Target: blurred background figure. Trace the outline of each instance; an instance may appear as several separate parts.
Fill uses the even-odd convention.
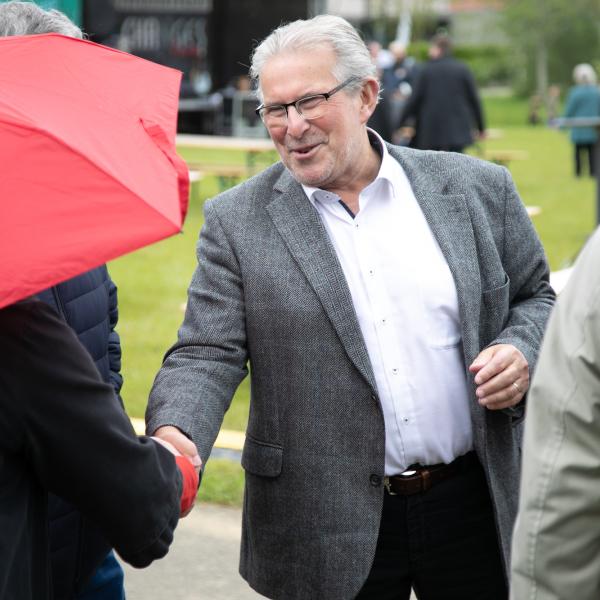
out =
[[[160,441],[137,437],[128,418],[115,398],[113,388],[102,381],[94,364],[70,328],[50,307],[36,299],[28,299],[0,309],[0,496],[0,598],[7,600],[52,600],[75,597],[72,592],[67,596],[53,594],[54,572],[50,566],[47,514],[48,490],[68,499],[85,513],[91,523],[109,539],[125,561],[141,569],[167,553],[179,517],[188,513],[199,482],[191,463],[171,448]]]
[[[531,125],[539,125],[541,121],[542,97],[538,94],[534,94],[529,98],[528,115],[528,123]]]
[[[379,71],[382,72],[393,64],[394,58],[389,50],[383,48],[380,42],[375,40],[370,40],[367,44],[368,49],[371,56]]]
[[[381,78],[381,83],[383,88],[382,95],[387,111],[391,130],[394,125],[400,121],[403,109],[408,99],[412,92],[412,83],[414,74],[415,60],[407,55],[406,46],[398,41],[394,41],[389,44],[389,49],[394,61],[391,65],[383,70]],[[402,144],[404,140],[392,132],[390,142]]]
[[[367,123],[369,127],[375,130],[386,142],[392,142],[393,124],[390,117],[389,100],[389,96],[383,85],[384,72],[393,66],[394,59],[390,51],[382,48],[381,44],[377,40],[373,40],[366,43],[371,58],[377,69],[377,78],[379,79],[381,88],[380,99]]]
[[[596,84],[597,77],[592,65],[585,63],[574,66],[573,77],[575,84],[568,92],[564,116],[568,118],[579,117],[600,117],[600,92]],[[571,140],[574,146],[575,174],[579,178],[583,173],[583,163],[587,154],[587,160],[589,168],[589,175],[593,175],[595,170],[594,161],[594,147],[598,136],[597,129],[593,127],[573,127],[571,131]]]
[[[53,588],[55,600],[120,600],[125,598],[123,570],[104,537],[95,526],[87,521],[76,508],[58,496],[49,494],[48,509]],[[111,385],[117,398],[122,387],[120,338],[115,328],[118,320],[117,290],[108,273],[106,266],[102,266],[39,293],[38,298],[53,308],[62,319],[73,329],[82,345],[87,350],[103,380]]]
[[[546,103],[547,111],[547,121],[550,123],[556,119],[560,115],[560,111],[561,89],[559,85],[553,84],[548,87],[547,94],[547,99]]]
[[[417,148],[461,152],[474,141],[474,130],[478,138],[484,137],[485,131],[483,112],[480,100],[473,76],[466,65],[451,56],[451,39],[445,34],[438,34],[433,39],[429,52],[429,61],[419,69],[419,74],[414,83],[413,92],[406,104],[400,121],[397,126],[402,127],[414,120],[416,134],[410,145]]]

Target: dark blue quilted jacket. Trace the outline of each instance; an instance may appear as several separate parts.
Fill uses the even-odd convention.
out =
[[[80,341],[92,357],[103,379],[113,385],[118,395],[122,385],[120,340],[115,330],[118,316],[116,287],[110,278],[106,267],[102,266],[37,294],[39,298],[54,308],[74,330]],[[110,549],[103,537],[69,504],[54,496],[49,497],[49,519],[54,600],[70,600],[97,568]]]
[[[121,353],[119,337],[115,330],[118,316],[116,287],[109,276],[106,267],[102,266],[37,294],[39,298],[54,308],[60,314],[76,333],[80,341],[92,357],[103,379],[112,384],[118,394],[122,386],[121,367]]]

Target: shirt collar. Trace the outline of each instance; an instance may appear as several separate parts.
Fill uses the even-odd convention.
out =
[[[367,187],[375,186],[379,181],[386,182],[392,194],[395,196],[394,175],[399,164],[391,156],[388,151],[385,143],[379,134],[371,128],[367,128],[370,144],[377,150],[381,157],[381,161],[380,168],[376,177]],[[302,184],[303,190],[310,201],[314,206],[316,199],[322,202],[336,202],[340,199],[336,194],[314,187],[309,186]]]

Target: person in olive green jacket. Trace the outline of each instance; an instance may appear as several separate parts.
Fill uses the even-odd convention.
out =
[[[513,540],[511,598],[515,600],[549,600],[560,599],[595,600],[600,597],[600,231],[598,229],[580,256],[568,283],[558,300],[547,329],[532,386],[529,393],[525,431],[520,505]]]

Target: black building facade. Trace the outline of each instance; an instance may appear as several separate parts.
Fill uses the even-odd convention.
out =
[[[204,133],[223,133],[223,115],[216,115],[219,100],[216,94],[225,89],[235,89],[238,78],[247,74],[252,50],[272,29],[284,22],[308,17],[310,0],[83,0],[83,27],[91,40],[117,48],[156,62],[179,69],[183,72],[181,92],[181,130],[197,130]]]

